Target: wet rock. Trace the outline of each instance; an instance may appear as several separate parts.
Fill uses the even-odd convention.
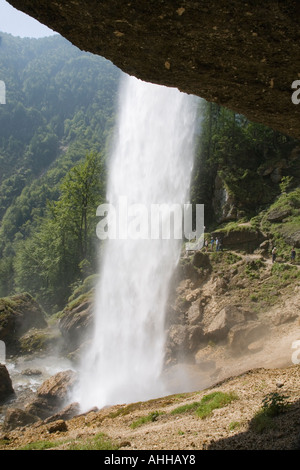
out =
[[[6,431],[10,431],[19,427],[23,427],[29,425],[30,425],[40,420],[39,419],[38,417],[28,412],[18,408],[11,408],[7,410],[3,426],[3,430]]]
[[[2,403],[12,395],[14,394],[14,390],[12,384],[12,382],[7,369],[5,365],[4,364],[0,364],[0,403]]]
[[[76,302],[66,307],[59,322],[59,326],[64,342],[64,347],[67,352],[73,352],[82,346],[82,345],[88,338],[93,322],[93,297],[82,296],[78,298]]]
[[[45,418],[45,423],[48,423],[53,422],[59,420],[68,420],[79,414],[80,414],[80,407],[79,403],[75,402],[68,405],[62,409],[62,410],[46,419]]]
[[[58,373],[44,381],[42,385],[38,389],[37,393],[39,397],[60,402],[64,401],[68,396],[70,392],[76,381],[77,376],[76,372],[71,370],[67,370]]]
[[[29,376],[38,376],[42,375],[42,372],[40,370],[36,369],[24,369],[21,373],[22,375]]]
[[[69,399],[77,378],[77,374],[71,370],[67,370],[56,374],[48,379],[41,385],[37,391],[36,398],[26,405],[25,409],[26,411],[39,417],[43,420],[57,413],[65,406]]]
[[[183,325],[177,324],[179,325],[172,325],[169,332],[166,350],[167,350],[167,356],[169,363],[173,359],[181,357],[189,358],[199,347],[204,338],[203,331],[201,326],[193,325],[191,326],[187,324]]]

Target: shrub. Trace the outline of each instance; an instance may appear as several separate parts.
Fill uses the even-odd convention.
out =
[[[288,396],[281,395],[276,392],[267,394],[262,401],[262,406],[260,410],[255,414],[253,419],[251,425],[255,432],[261,433],[267,429],[270,429],[274,427],[274,423],[273,418],[286,411],[290,405],[287,400]]]

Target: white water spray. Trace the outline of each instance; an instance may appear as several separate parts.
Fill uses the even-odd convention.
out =
[[[165,311],[169,290],[170,280],[180,256],[182,240],[123,239],[106,240],[101,266],[100,281],[96,291],[95,330],[91,347],[84,359],[77,399],[85,410],[93,406],[101,407],[118,403],[127,403],[161,396],[167,392],[162,375],[165,339]],[[117,206],[120,195],[126,197],[128,204],[142,204],[148,207],[152,204],[183,204],[188,202],[191,173],[193,165],[197,104],[196,97],[181,93],[176,89],[145,83],[133,77],[126,76],[121,86],[119,117],[116,139],[110,165],[107,198],[110,204]]]

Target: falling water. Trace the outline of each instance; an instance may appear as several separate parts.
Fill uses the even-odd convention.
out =
[[[97,288],[95,314],[95,330],[91,347],[84,358],[78,397],[84,410],[92,406],[102,406],[143,400],[163,395],[167,390],[162,375],[165,339],[165,311],[170,280],[180,256],[182,241],[171,236],[170,239],[135,239],[125,235],[123,230],[121,235],[105,241],[104,254],[101,261],[100,283]],[[109,170],[107,200],[116,208],[121,196],[126,199],[128,205],[141,204],[149,208],[151,204],[183,204],[188,202],[190,181],[193,164],[197,103],[195,97],[181,93],[176,89],[145,83],[133,77],[125,76],[120,92],[119,122]]]

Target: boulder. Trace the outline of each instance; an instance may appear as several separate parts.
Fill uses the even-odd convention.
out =
[[[178,324],[176,325],[172,325],[169,331],[168,339],[166,348],[167,352],[168,361],[170,361],[182,357],[188,358],[198,349],[200,344],[203,339],[203,331],[201,327],[196,325],[191,326],[187,325]]]
[[[28,404],[26,405],[25,410],[29,413],[37,416],[43,420],[61,411],[70,398],[72,390],[77,380],[77,374],[71,370],[66,370],[58,373],[48,379],[38,388],[36,398]]]
[[[209,255],[200,251],[197,251],[194,255],[192,263],[195,266],[198,268],[202,268],[209,269],[211,272],[212,267],[211,266],[210,259]]]
[[[291,214],[292,211],[291,208],[282,208],[278,207],[280,208],[276,208],[270,211],[267,216],[267,220],[272,223],[275,223],[280,222]]]
[[[64,310],[58,325],[64,340],[64,348],[66,352],[73,352],[80,348],[84,342],[88,339],[93,322],[93,308],[94,304],[92,296],[82,295],[76,301],[69,304]]]
[[[254,251],[265,240],[265,236],[258,230],[246,225],[241,225],[235,229],[232,229],[228,231],[216,232],[212,233],[212,236],[216,237],[221,238],[222,242],[224,248],[231,250],[243,250],[250,253]]]
[[[55,421],[53,424],[49,425],[48,430],[48,431],[50,434],[60,432],[66,432],[68,429],[66,422],[63,420],[62,419]]]
[[[201,322],[202,316],[202,311],[201,307],[202,303],[201,304],[201,299],[196,300],[198,301],[193,302],[191,306],[189,308],[187,314],[188,323],[191,325],[197,325]]]
[[[47,327],[47,324],[43,310],[30,294],[26,293],[22,293],[11,297],[0,299],[0,340],[4,341],[6,345],[6,350],[8,354],[14,354],[20,351],[20,338],[32,328],[43,329]]]
[[[79,403],[75,402],[70,404],[65,407],[60,411],[49,417],[45,419],[45,423],[48,423],[60,420],[67,420],[72,419],[72,418],[80,413],[80,407]]]
[[[286,243],[297,248],[300,248],[300,230],[296,230],[291,232],[287,232],[287,234],[283,229],[282,231],[282,235]]]
[[[71,370],[67,370],[58,373],[44,381],[42,385],[38,388],[37,393],[39,397],[54,401],[60,403],[64,402],[67,398],[73,387],[76,382],[77,376],[76,372]]]
[[[214,318],[209,325],[207,325],[204,331],[206,337],[214,341],[218,341],[222,340],[226,338],[230,329],[236,325],[243,323],[254,318],[254,314],[239,307],[234,305],[228,305],[221,310]]]
[[[3,425],[3,430],[6,431],[10,431],[16,428],[25,426],[30,425],[40,420],[39,419],[38,417],[28,412],[18,408],[11,408],[7,410]]]
[[[2,403],[3,402],[14,394],[14,390],[12,384],[12,382],[7,369],[5,365],[4,364],[0,364],[0,403]]]

